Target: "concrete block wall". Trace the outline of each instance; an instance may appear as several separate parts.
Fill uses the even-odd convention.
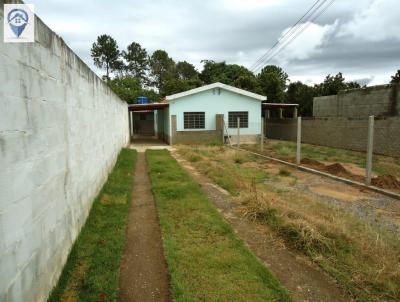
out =
[[[337,95],[318,97],[314,98],[313,105],[313,117],[339,117],[360,118],[367,117],[371,115],[380,116],[399,116],[400,112],[400,85],[396,86],[390,85],[381,85],[364,88],[340,91]]]
[[[365,152],[367,144],[368,123],[368,119],[364,118],[357,119],[343,118],[302,118],[302,142],[316,145],[347,149],[352,150]],[[376,118],[374,125],[374,153],[391,156],[400,157],[400,117],[389,117],[387,118]],[[297,131],[297,123],[295,119],[267,119],[266,134],[267,138],[292,141],[296,141]]]
[[[94,199],[114,164],[121,148],[127,144],[129,138],[127,105],[116,96],[68,47],[65,42],[36,17],[35,43],[3,43],[3,1],[0,1],[0,301],[45,301],[59,277],[71,247],[86,219]]]

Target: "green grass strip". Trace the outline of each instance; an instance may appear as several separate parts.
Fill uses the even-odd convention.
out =
[[[176,301],[292,301],[290,296],[277,280],[266,268],[248,249],[244,244],[235,234],[231,227],[222,217],[208,199],[201,189],[170,155],[167,150],[148,150],[146,154],[149,165],[152,186],[156,201],[165,247],[168,266],[171,276],[172,293]]]
[[[134,169],[137,154],[135,150],[123,149],[119,155],[115,166],[109,176],[107,181],[93,203],[89,216],[76,241],[73,246],[67,261],[57,285],[52,291],[49,301],[117,301],[120,262],[125,242],[125,229],[127,221],[127,216],[130,203]]]

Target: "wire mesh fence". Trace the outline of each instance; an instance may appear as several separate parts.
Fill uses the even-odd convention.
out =
[[[231,144],[258,153],[340,177],[374,186],[400,194],[400,119],[376,118],[372,116],[368,119],[317,119],[313,118],[305,119],[287,119],[265,120],[261,123],[249,123],[247,128],[227,128]]]

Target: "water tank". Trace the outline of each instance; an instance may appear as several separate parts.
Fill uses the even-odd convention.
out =
[[[145,96],[140,96],[138,97],[137,98],[137,104],[148,104],[149,102],[149,98]]]

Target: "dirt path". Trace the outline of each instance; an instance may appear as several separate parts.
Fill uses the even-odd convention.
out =
[[[277,277],[281,282],[289,291],[296,301],[335,301],[339,302],[352,301],[352,299],[346,296],[333,279],[313,263],[309,261],[307,257],[286,248],[283,242],[277,237],[273,233],[268,226],[249,221],[243,217],[239,210],[240,206],[233,202],[229,193],[214,184],[206,177],[198,172],[185,160],[173,151],[174,156],[183,167],[202,187],[204,191],[217,208],[232,226],[242,240],[246,242],[250,248],[265,264]]]
[[[120,278],[119,300],[124,302],[129,301],[172,301],[169,289],[169,281],[167,267],[163,251],[163,247],[159,222],[155,206],[154,198],[151,191],[151,185],[147,170],[147,163],[145,158],[145,154],[141,151],[138,155],[134,180],[134,188],[132,194],[132,201],[128,216],[128,221],[126,233],[126,240],[123,258],[121,263]]]

